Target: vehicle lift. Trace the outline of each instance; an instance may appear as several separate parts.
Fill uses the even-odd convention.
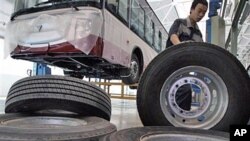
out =
[[[51,75],[51,68],[46,65],[47,64],[38,63],[34,63],[33,68],[33,75]]]

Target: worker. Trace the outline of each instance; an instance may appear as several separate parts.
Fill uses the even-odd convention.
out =
[[[202,34],[198,27],[197,22],[201,21],[202,19],[205,15],[207,11],[208,7],[208,2],[205,0],[194,0],[191,5],[190,14],[187,18],[183,19],[176,19],[170,29],[169,34],[169,38],[168,38],[166,47],[170,47],[170,46],[179,44],[179,43],[188,41],[203,42],[202,35]],[[184,111],[185,110],[189,111],[191,109],[192,95],[192,90],[191,85],[185,84],[178,89],[176,93],[176,102],[180,108],[181,107]]]

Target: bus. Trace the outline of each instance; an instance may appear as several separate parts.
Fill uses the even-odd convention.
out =
[[[19,59],[56,66],[64,69],[65,75],[80,78],[87,77],[91,78],[114,79],[120,79],[126,84],[133,84],[137,83],[142,73],[152,59],[165,48],[168,33],[146,0],[16,0],[14,11],[7,26],[6,37],[7,47],[12,58]]]

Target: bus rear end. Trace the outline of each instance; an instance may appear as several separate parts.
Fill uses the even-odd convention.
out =
[[[48,64],[64,68],[65,69],[77,71],[85,71],[91,74],[95,69],[90,66],[103,61],[101,59],[103,47],[102,34],[103,29],[102,0],[16,0],[15,6],[15,10],[8,25],[6,39],[7,45],[6,47],[13,58],[26,60]]]

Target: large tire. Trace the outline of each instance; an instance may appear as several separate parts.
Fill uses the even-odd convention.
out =
[[[5,113],[25,113],[36,112],[46,110],[62,110],[76,113],[80,115],[87,116],[95,116],[110,120],[111,112],[111,103],[109,95],[100,88],[90,83],[76,78],[59,76],[34,76],[22,79],[13,84],[13,85],[10,89],[6,99],[5,108]]]
[[[142,123],[146,126],[171,126],[193,128],[212,129],[225,131],[229,131],[229,126],[235,124],[247,124],[250,114],[250,109],[249,105],[250,97],[250,81],[247,72],[240,62],[231,54],[225,50],[215,45],[204,43],[197,43],[184,43],[171,47],[164,51],[155,58],[153,60],[146,69],[139,83],[137,94],[137,107]],[[200,106],[195,109],[195,107],[190,110],[185,110],[179,106],[176,101],[176,97],[177,90],[187,84],[191,84],[197,88],[198,87],[202,97],[196,104]],[[193,101],[191,104],[195,104]]]
[[[131,62],[130,69],[126,70],[129,72],[125,73],[129,75],[125,77],[122,77],[122,79],[123,83],[128,84],[134,84],[138,82],[140,78],[141,70],[140,66],[140,62],[136,54],[133,54],[131,60]]]
[[[176,127],[167,127],[161,126],[163,127],[142,127],[125,129],[108,135],[100,139],[100,141],[151,141],[229,141],[229,133],[217,131],[213,131],[197,129],[180,128]]]
[[[48,141],[64,141],[68,140],[73,141],[79,140],[80,141],[84,140],[85,141],[98,141],[100,137],[101,137],[116,131],[116,127],[109,122],[101,118],[95,117],[82,117],[69,115],[62,117],[62,115],[55,116],[49,115],[36,115],[14,114],[9,114],[5,115],[0,115],[0,140],[9,141],[14,141],[18,140],[29,141],[39,140]]]

